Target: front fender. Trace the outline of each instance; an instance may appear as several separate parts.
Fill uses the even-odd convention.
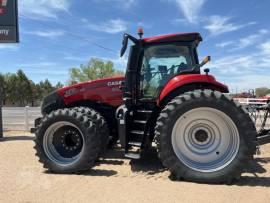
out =
[[[229,91],[227,86],[219,82],[211,75],[192,74],[189,74],[185,75],[179,75],[174,77],[170,80],[167,83],[161,91],[159,97],[157,101],[157,105],[159,106],[161,102],[171,94],[171,93],[176,91],[176,90],[189,85],[191,86],[195,86],[197,87],[201,85],[210,89],[216,90],[220,91],[224,93],[228,93]],[[197,88],[192,88],[195,89]]]

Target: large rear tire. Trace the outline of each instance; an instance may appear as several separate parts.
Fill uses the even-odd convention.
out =
[[[72,173],[81,172],[89,169],[94,166],[100,152],[100,141],[101,139],[96,126],[93,121],[83,114],[72,109],[61,109],[52,112],[44,117],[41,122],[36,131],[35,144],[34,148],[39,159],[45,168],[52,172],[59,173]]]
[[[255,126],[246,111],[239,105],[219,92],[207,90],[199,91],[189,92],[179,96],[172,100],[161,112],[156,125],[156,137],[159,156],[164,166],[168,168],[176,179],[184,179],[190,181],[213,183],[231,183],[234,179],[238,179],[246,168],[250,160],[252,160],[256,149],[256,141],[255,143],[256,131]]]

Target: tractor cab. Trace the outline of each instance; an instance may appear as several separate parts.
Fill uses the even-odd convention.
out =
[[[132,41],[134,45],[130,46],[129,61],[127,67],[125,83],[124,97],[127,105],[138,104],[139,101],[150,101],[155,102],[158,98],[161,91],[168,81],[178,75],[191,74],[200,74],[200,66],[196,48],[202,39],[199,33],[185,33],[166,35],[148,38],[142,38],[143,32],[140,28],[139,31],[140,40],[128,34],[124,34],[123,41],[123,46],[121,52],[122,57],[127,49],[128,41]]]

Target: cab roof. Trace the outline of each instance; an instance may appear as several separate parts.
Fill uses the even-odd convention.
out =
[[[174,34],[170,34],[157,36],[146,38],[143,39],[143,42],[146,43],[154,43],[171,42],[190,42],[198,40],[198,41],[202,41],[202,37],[201,37],[200,33],[178,33]]]

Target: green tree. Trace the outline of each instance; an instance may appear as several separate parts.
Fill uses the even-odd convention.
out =
[[[17,72],[17,79],[18,77],[17,84],[19,100],[21,106],[28,105],[32,100],[32,93],[31,82],[25,74],[20,68]],[[22,91],[19,91],[20,90]]]
[[[69,72],[70,72],[70,83],[73,84],[79,82],[89,81],[103,78],[115,76],[124,75],[125,74],[121,71],[119,71],[115,70],[113,63],[114,62],[109,61],[105,61],[97,58],[92,58],[87,65],[85,65],[81,64],[79,68],[71,68]]]
[[[265,95],[269,93],[269,89],[266,87],[259,87],[261,88],[256,88],[255,91],[256,96],[259,97],[265,96]]]
[[[40,105],[41,101],[43,97],[42,92],[42,90],[39,84],[36,84],[32,81],[30,81],[31,87],[31,91],[32,95],[31,100],[31,104],[32,106],[39,105]]]
[[[54,86],[51,83],[48,79],[47,79],[36,84],[33,81],[29,80],[25,73],[21,70],[19,70],[15,73],[11,73],[1,74],[0,72],[0,90],[4,105],[6,104],[16,106],[22,106],[29,105],[33,106],[40,105],[41,102],[43,98],[56,89],[63,87],[63,84],[59,82]]]
[[[5,75],[6,79],[6,98],[9,103],[15,105],[21,99],[19,95],[20,94],[19,91],[23,91],[23,89],[21,89],[18,83],[18,79],[17,74],[12,73],[8,73]]]
[[[47,96],[49,94],[53,91],[55,90],[55,89],[51,83],[47,78],[44,82],[42,80],[39,84],[40,88],[41,88],[42,96],[43,97]]]
[[[60,82],[59,82],[53,87],[56,89],[62,88],[64,85]]]

